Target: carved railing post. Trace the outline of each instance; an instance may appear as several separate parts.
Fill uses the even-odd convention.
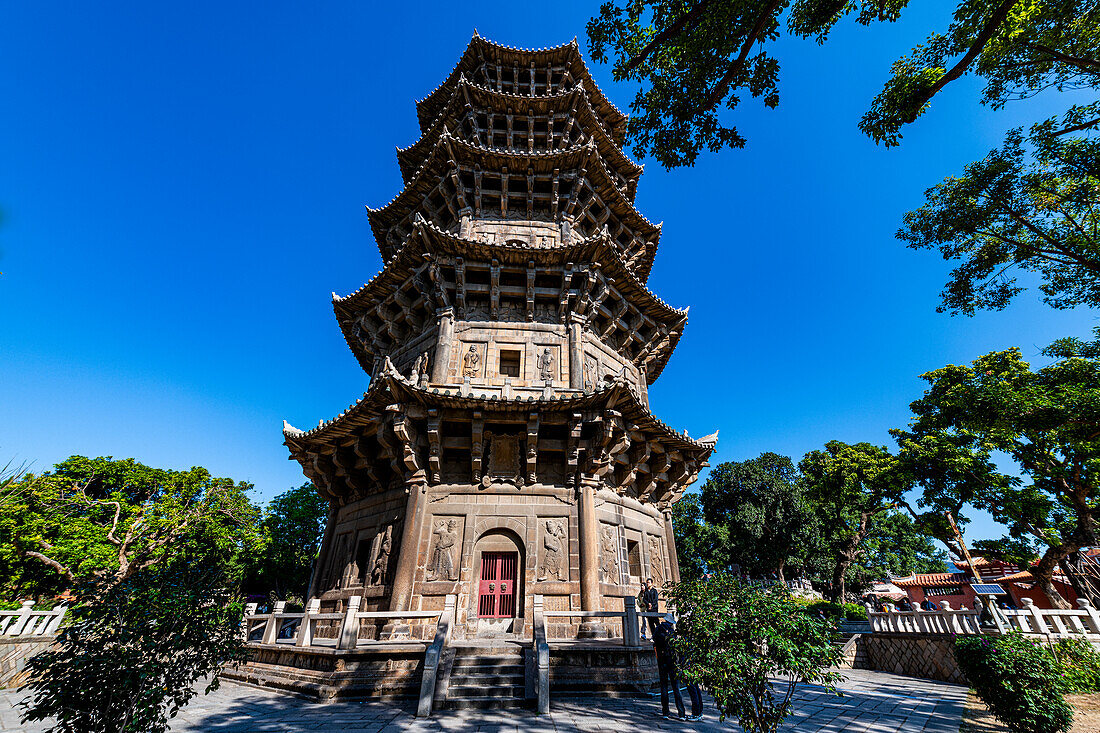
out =
[[[337,648],[342,649],[355,649],[358,643],[358,638],[360,622],[358,615],[360,609],[362,598],[359,596],[351,596],[348,601],[348,605],[340,627],[338,639]]]
[[[1042,611],[1035,604],[1033,599],[1029,598],[1023,598],[1022,601],[1026,611],[1030,614],[1030,622],[1034,629],[1034,633],[1046,635],[1049,634],[1049,630],[1043,618]]]
[[[320,599],[314,598],[309,600],[306,606],[300,623],[295,645],[299,647],[307,647],[312,646],[314,634],[312,615],[316,614],[320,612]]]
[[[535,594],[533,601],[533,640],[536,656],[537,678],[537,710],[539,714],[549,714],[549,649],[546,637],[546,623],[544,611],[544,596]]]
[[[636,602],[634,596],[623,596],[624,612],[624,626],[623,630],[624,640],[624,646],[631,647],[635,647],[640,645],[639,632],[639,619],[637,611]]]
[[[8,636],[17,636],[22,635],[31,617],[31,613],[34,605],[34,600],[22,602],[19,614],[14,622],[7,632]]]
[[[1087,598],[1081,598],[1076,601],[1080,609],[1085,612],[1082,619],[1087,630],[1094,634],[1100,634],[1100,616]]]
[[[454,623],[457,596],[453,594],[448,594],[445,600],[445,608],[439,617],[436,633],[432,643],[425,652],[425,659],[422,675],[422,681],[416,717],[427,717],[431,714],[436,690],[439,660],[449,639],[451,630]]]
[[[258,609],[258,603],[253,602],[245,604],[244,614],[241,622],[242,640],[248,643],[251,629],[251,617],[255,615]]]
[[[269,614],[262,639],[262,644],[275,644],[280,626],[280,622],[277,617],[278,614],[283,614],[285,607],[285,601],[277,601]]]

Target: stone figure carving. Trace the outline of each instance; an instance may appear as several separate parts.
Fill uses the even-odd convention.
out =
[[[409,380],[414,384],[421,386],[427,386],[429,379],[429,354],[426,352],[417,357]]]
[[[592,392],[597,386],[599,366],[597,361],[590,357],[586,356],[584,361],[583,370],[583,388],[585,392]]]
[[[660,542],[656,537],[650,537],[649,544],[650,575],[653,579],[655,584],[659,586],[663,581],[664,570]]]
[[[604,530],[601,540],[601,550],[600,554],[601,564],[601,572],[603,583],[620,583],[619,556],[619,550],[614,528],[608,527]]]
[[[536,359],[536,367],[538,368],[540,379],[548,381],[553,379],[554,357],[551,347],[547,346],[542,351]]]
[[[379,533],[380,538],[376,556],[370,574],[370,586],[384,585],[388,571],[388,566],[392,545],[392,525],[387,525],[384,531]]]
[[[435,545],[428,571],[427,580],[432,581],[441,579],[454,581],[458,579],[454,564],[453,549],[458,539],[456,528],[457,522],[454,518],[446,520],[440,520],[433,533],[435,537]]]
[[[542,565],[540,571],[539,580],[544,581],[552,576],[559,581],[564,580],[564,556],[565,529],[562,520],[546,520],[543,543],[544,551]]]
[[[480,371],[480,365],[481,357],[478,349],[476,345],[470,345],[469,349],[463,357],[462,373],[463,377],[475,377],[479,375]]]

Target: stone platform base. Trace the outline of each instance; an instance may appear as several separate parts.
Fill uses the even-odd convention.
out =
[[[275,690],[319,701],[332,701],[340,699],[416,699],[420,693],[426,644],[412,642],[400,644],[379,643],[375,646],[362,645],[355,650],[250,644],[250,661],[224,669],[221,676],[226,679],[260,688]],[[606,697],[630,697],[644,695],[653,690],[658,680],[656,659],[651,645],[628,648],[611,640],[551,643],[549,677],[551,698],[598,693]],[[537,672],[529,645],[512,647],[523,659],[526,694],[517,700],[516,705],[534,698]],[[451,664],[441,662],[437,684],[437,703],[443,703],[449,687]],[[487,655],[501,654],[500,644],[471,645],[447,651],[461,651],[464,656],[481,652]]]
[[[550,642],[549,678],[551,699],[562,696],[598,693],[603,696],[616,697],[630,697],[648,694],[657,685],[659,680],[655,654],[651,644],[635,647],[624,647],[620,641],[603,641]]]
[[[248,662],[225,668],[221,677],[262,688],[278,690],[320,701],[363,698],[389,700],[403,698],[415,698],[419,695],[426,643],[388,644],[374,648],[362,646],[352,651],[312,647],[302,648],[286,645],[250,645],[251,658]]]
[[[866,655],[866,666],[870,669],[896,674],[961,684],[968,684],[954,657],[954,636],[948,635],[903,633],[895,634],[876,632],[862,637]]]

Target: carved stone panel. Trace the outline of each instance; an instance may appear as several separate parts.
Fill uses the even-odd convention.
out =
[[[605,583],[614,584],[621,584],[620,552],[619,548],[620,544],[618,537],[618,527],[601,523],[599,555],[600,580]]]
[[[655,583],[659,588],[665,580],[665,571],[663,557],[663,550],[660,539],[654,536],[649,536],[649,572]]]
[[[458,581],[461,566],[462,538],[464,521],[462,517],[437,515],[432,518],[431,525],[432,531],[425,580],[430,581]]]
[[[598,387],[600,365],[596,358],[589,354],[585,354],[583,368],[583,388],[585,392],[590,392],[594,390]]]
[[[485,344],[479,343],[461,344],[460,367],[460,371],[461,377],[475,379],[482,377],[484,373],[485,356]]]
[[[372,586],[385,585],[389,574],[389,562],[392,549],[393,529],[392,524],[381,527],[375,538],[368,578],[368,584]]]
[[[563,518],[540,519],[539,526],[541,541],[539,546],[538,581],[567,581],[569,573],[568,546],[566,523]]]
[[[522,463],[523,457],[520,444],[520,436],[516,434],[501,434],[486,430],[484,434],[484,439],[487,444],[485,467],[481,480],[482,486],[487,487],[493,483],[510,483],[518,487],[524,486],[524,475]]]

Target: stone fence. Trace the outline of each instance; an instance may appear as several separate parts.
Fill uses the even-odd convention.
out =
[[[26,680],[25,667],[27,660],[50,647],[56,638],[57,632],[67,612],[67,606],[60,605],[48,610],[34,610],[34,601],[25,601],[19,610],[0,610],[0,687],[18,687]]]
[[[1024,598],[1024,609],[1000,609],[987,597],[988,615],[979,609],[952,609],[948,603],[942,603],[939,610],[898,611],[889,603],[885,612],[874,611],[868,604],[868,620],[871,631],[848,641],[859,650],[862,662],[867,668],[904,675],[964,684],[966,680],[956,663],[953,650],[955,637],[963,635],[999,635],[1015,631],[1049,644],[1064,638],[1081,638],[1100,648],[1100,616],[1087,600],[1078,600],[1079,609],[1040,609],[1030,599]]]

